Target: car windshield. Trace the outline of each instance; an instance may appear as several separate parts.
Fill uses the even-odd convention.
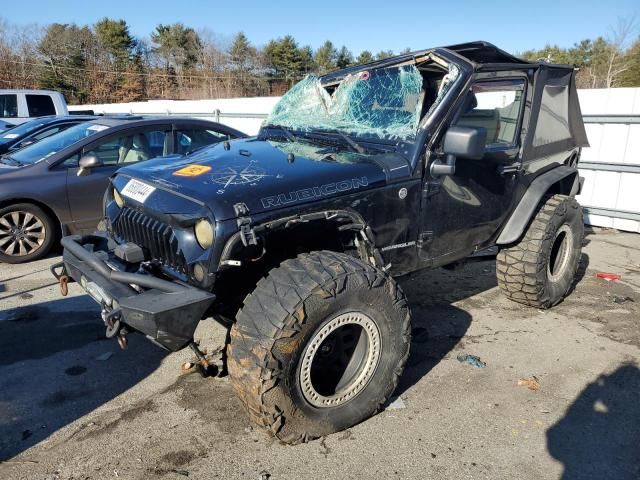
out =
[[[59,151],[79,141],[105,129],[109,128],[108,126],[91,122],[89,123],[83,123],[72,127],[60,133],[50,136],[35,144],[26,147],[10,155],[10,158],[22,164],[31,164],[39,162],[53,155]]]
[[[47,124],[49,121],[41,119],[36,119],[31,121],[25,122],[8,130],[4,132],[0,133],[0,144],[8,143],[17,138],[22,137],[26,135],[40,127]]]
[[[308,131],[317,130],[336,130],[345,134],[388,140],[404,139],[411,140],[416,136],[422,105],[423,79],[418,69],[413,65],[404,65],[357,72],[346,76],[337,86],[333,84],[323,85],[319,77],[309,76],[294,86],[277,104],[265,122],[264,126],[278,126],[296,130]]]

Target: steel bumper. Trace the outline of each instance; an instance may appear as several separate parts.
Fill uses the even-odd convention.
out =
[[[140,332],[170,351],[179,350],[192,341],[196,327],[206,311],[216,298],[212,293],[187,285],[158,278],[148,274],[127,272],[122,268],[123,262],[115,256],[109,247],[109,239],[105,236],[99,235],[77,236],[65,236],[61,242],[64,248],[62,264],[52,267],[52,273],[66,285],[66,276],[71,277],[101,306],[103,319],[107,328],[107,336],[122,335],[121,330],[129,328]],[[55,271],[57,267],[62,267],[62,274]]]

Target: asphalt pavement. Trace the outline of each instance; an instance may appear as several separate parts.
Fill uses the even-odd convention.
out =
[[[183,373],[180,365],[192,357],[187,350],[169,355],[139,336],[130,335],[129,348],[122,352],[114,341],[105,339],[98,309],[77,285],[70,285],[70,296],[62,297],[47,268],[59,258],[53,257],[25,265],[0,265],[0,479],[268,479],[428,478],[439,479],[640,479],[640,235],[600,229],[586,236],[578,282],[570,296],[555,308],[543,311],[512,303],[501,296],[495,282],[495,261],[489,258],[453,272],[440,269],[415,273],[400,280],[414,312],[412,354],[395,398],[383,412],[350,429],[297,447],[282,445],[257,428],[252,428],[226,377],[218,379]],[[207,321],[199,333],[213,346],[224,340],[224,330]],[[485,365],[462,362],[457,357],[467,354],[477,356]],[[622,278],[611,282],[597,277],[597,272],[618,273]]]

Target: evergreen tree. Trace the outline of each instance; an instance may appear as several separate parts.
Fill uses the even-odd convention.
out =
[[[302,73],[307,73],[314,70],[316,66],[314,61],[312,48],[309,46],[305,46],[299,49],[300,59],[300,69]]]
[[[358,56],[355,61],[356,64],[363,64],[373,62],[374,60],[373,54],[369,51],[367,50],[363,50]]]
[[[386,50],[388,51],[381,51],[376,54],[375,59],[377,60],[381,60],[394,56],[394,52],[390,50]]]
[[[303,71],[303,56],[295,40],[292,36],[288,35],[279,39],[270,41],[265,48],[264,53],[267,65],[272,69],[276,75],[282,75],[289,79],[300,76]]]
[[[247,37],[242,31],[235,35],[235,36],[229,49],[229,56],[233,67],[242,71],[247,71],[253,68],[255,62],[256,50],[250,43]]]
[[[132,50],[135,45],[135,41],[130,33],[127,23],[123,20],[113,20],[106,17],[95,24],[95,32],[101,46],[111,55],[118,66],[124,66],[130,57]]]
[[[315,54],[314,61],[318,70],[320,74],[326,73],[336,68],[337,52],[331,41],[327,40],[320,48],[318,48]]]
[[[202,43],[198,35],[195,30],[189,27],[185,27],[182,23],[178,23],[171,25],[165,25],[161,24],[157,26],[155,32],[151,33],[151,38],[155,46],[154,51],[162,57],[166,68],[170,67],[176,70],[189,70],[197,64],[202,47]]]
[[[341,69],[347,67],[353,63],[353,56],[351,52],[343,45],[338,52],[336,58],[336,64],[337,68]]]

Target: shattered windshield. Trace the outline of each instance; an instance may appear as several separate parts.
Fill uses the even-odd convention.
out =
[[[346,76],[335,89],[323,86],[318,76],[309,76],[297,84],[283,96],[265,122],[265,126],[281,126],[289,129],[306,131],[317,130],[335,130],[351,135],[359,135],[391,140],[400,139],[411,140],[415,138],[420,117],[423,97],[423,79],[418,69],[413,64],[358,72]]]

